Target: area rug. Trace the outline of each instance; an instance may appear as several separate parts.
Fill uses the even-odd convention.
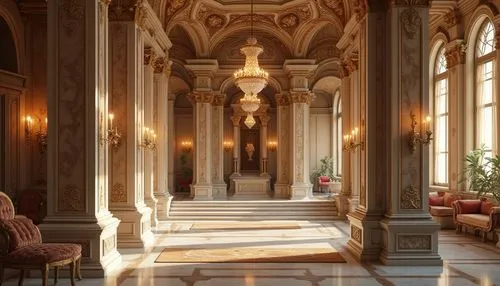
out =
[[[247,222],[237,222],[235,223],[214,223],[210,224],[198,223],[193,224],[190,229],[193,230],[271,230],[292,229],[301,229],[300,225],[296,224],[278,223],[269,223]]]
[[[212,249],[202,248],[165,248],[157,258],[155,263],[342,263],[347,261],[338,253],[336,249],[330,247],[325,248],[248,248],[218,248]]]

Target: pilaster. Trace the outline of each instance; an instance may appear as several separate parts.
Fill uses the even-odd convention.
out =
[[[168,140],[168,191],[171,197],[175,194],[174,178],[174,162],[175,144],[175,140],[176,136],[175,133],[174,116],[174,112],[175,94],[168,94],[168,134],[171,135],[167,138]]]
[[[155,127],[154,114],[156,110],[154,103],[154,66],[157,56],[151,47],[144,48],[144,78],[143,93],[144,105],[144,128],[158,132]],[[154,194],[155,184],[155,174],[157,170],[154,167],[154,160],[155,154],[158,150],[156,146],[156,149],[150,150],[152,149],[142,148],[144,159],[144,201],[147,207],[151,208],[151,227],[155,227],[158,223],[157,212],[157,200]],[[143,135],[150,136],[150,134],[145,134],[146,130],[143,130]]]
[[[290,122],[291,126],[291,152],[290,152],[292,172],[291,183],[291,199],[304,199],[312,197],[312,186],[309,176],[309,167],[310,163],[309,152],[309,108],[313,95],[309,90],[309,77],[318,67],[314,64],[315,60],[299,59],[285,60],[283,68],[288,73],[290,80],[291,118]]]
[[[157,207],[158,217],[166,217],[167,211],[168,200],[170,196],[169,189],[169,162],[170,156],[168,148],[168,143],[172,134],[168,133],[169,123],[169,116],[168,81],[170,74],[170,68],[171,64],[166,57],[159,57],[154,64],[154,123],[153,127],[156,131],[158,135],[156,144],[157,150],[154,154],[154,195],[157,200]]]
[[[111,78],[110,85],[111,105],[115,115],[115,123],[117,128],[123,134],[121,144],[113,150],[110,159],[113,167],[110,172],[110,208],[113,212],[122,222],[118,230],[118,243],[119,247],[144,248],[150,246],[155,241],[151,228],[151,209],[145,205],[144,200],[145,183],[144,172],[144,151],[141,147],[145,130],[144,113],[144,46],[143,31],[139,26],[137,21],[110,21],[110,49],[111,65],[110,74]]]
[[[213,177],[212,176],[214,198],[219,198],[223,199],[227,198],[227,186],[224,180],[224,151],[223,147],[224,125],[223,117],[224,117],[224,94],[216,94],[213,101],[212,128],[212,143]]]
[[[453,96],[448,96],[449,101],[448,106],[448,112],[449,116],[448,123],[448,177],[449,189],[455,191],[460,191],[464,189],[464,185],[460,183],[463,166],[465,151],[465,115],[465,77],[465,65],[466,45],[464,41],[456,39],[445,46],[445,54],[447,63],[448,75],[448,94]],[[430,146],[432,151],[434,146]]]
[[[382,233],[382,250],[380,258],[383,263],[390,265],[442,265],[442,261],[438,253],[438,237],[439,225],[432,220],[428,211],[429,179],[429,147],[425,145],[419,145],[413,152],[408,144],[409,133],[412,127],[412,114],[416,115],[421,134],[425,132],[420,124],[429,113],[428,80],[427,74],[429,70],[428,53],[429,1],[403,3],[397,1],[389,9],[387,17],[389,42],[386,57],[390,65],[387,74],[390,85],[389,96],[385,102],[388,108],[389,126],[384,136],[391,151],[386,153],[389,173],[387,177],[388,181],[388,202],[385,218],[381,221]],[[391,56],[398,53],[398,57]],[[373,168],[368,168],[369,173]]]
[[[48,116],[49,132],[48,159],[48,183],[47,216],[39,227],[45,242],[72,242],[82,245],[82,270],[86,276],[102,277],[121,264],[121,256],[116,249],[117,231],[120,220],[114,217],[108,209],[108,146],[98,139],[107,130],[108,96],[108,1],[77,1],[55,0],[48,2],[48,94]]]
[[[290,163],[289,159],[290,141],[290,134],[289,130],[290,126],[289,122],[290,118],[289,106],[290,104],[290,96],[286,92],[281,94],[276,94],[277,110],[277,139],[278,143],[277,150],[277,177],[274,189],[274,198],[290,198]]]

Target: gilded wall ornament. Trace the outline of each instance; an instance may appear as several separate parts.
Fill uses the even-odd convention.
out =
[[[445,52],[446,61],[446,65],[447,69],[450,69],[460,64],[465,64],[467,45],[463,42],[461,42],[454,45],[452,47],[448,47]]]
[[[84,192],[76,187],[75,185],[67,185],[64,189],[60,195],[59,199],[59,206],[60,206],[59,210],[64,211],[85,211],[85,205]]]
[[[225,19],[221,16],[216,14],[211,14],[213,15],[208,16],[205,21],[205,25],[209,28],[214,29],[219,29],[223,27],[225,23]]]
[[[409,185],[408,187],[404,188],[401,195],[400,204],[400,208],[403,209],[420,209],[422,208],[422,204],[421,195],[418,189],[413,185]]]
[[[344,18],[344,8],[343,1],[341,0],[322,0],[323,5],[327,7],[335,13],[339,18],[343,20]]]
[[[400,18],[401,24],[402,22],[403,29],[408,39],[414,39],[421,26],[421,22],[422,22],[421,18],[416,10],[412,7],[406,9],[401,13]]]
[[[300,21],[298,16],[292,13],[289,13],[282,16],[279,21],[279,26],[284,29],[291,29],[295,28],[299,25]]]
[[[360,244],[362,244],[362,229],[361,229],[354,225],[351,225],[351,238]]]
[[[431,244],[431,235],[398,235],[397,237],[397,241],[398,249],[403,250],[431,250],[432,245]]]
[[[126,203],[127,201],[127,194],[124,185],[120,183],[117,183],[113,185],[111,192],[111,202],[116,203]]]
[[[457,24],[461,23],[462,17],[462,16],[459,9],[455,9],[451,11],[444,15],[444,23],[446,24],[446,28],[450,28],[457,25]]]

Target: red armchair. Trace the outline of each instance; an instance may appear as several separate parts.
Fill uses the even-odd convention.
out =
[[[71,273],[71,286],[75,285],[74,277],[76,273],[81,280],[80,270],[81,244],[42,243],[41,235],[37,226],[29,219],[25,217],[15,217],[12,203],[6,194],[0,192],[0,285],[2,285],[3,279],[4,268],[20,269],[19,285],[23,284],[25,269],[41,269],[43,286],[47,285],[49,267],[55,267],[55,274],[54,278],[56,283],[58,278],[58,268],[69,264]]]
[[[329,191],[329,187],[330,179],[328,176],[319,176],[318,179],[318,191],[321,192],[327,192]]]

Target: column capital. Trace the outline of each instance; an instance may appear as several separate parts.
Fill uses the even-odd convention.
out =
[[[445,46],[445,55],[447,63],[447,69],[451,69],[457,65],[466,63],[465,62],[465,58],[467,47],[464,40],[456,40],[449,43]]]
[[[237,127],[235,126],[239,127],[241,118],[242,117],[238,115],[234,115],[230,117],[231,121],[233,122],[233,126],[234,126]]]
[[[291,102],[294,103],[305,103],[309,105],[311,102],[313,97],[313,93],[309,91],[292,91],[290,92]]]
[[[167,60],[167,58],[165,57],[158,57],[154,63],[153,62],[154,71],[155,73],[160,74],[162,73],[169,77],[171,73],[171,68],[172,62]]]
[[[157,56],[152,47],[147,47],[145,48],[144,49],[144,65],[149,66],[153,66],[153,68],[156,61],[157,57]]]
[[[308,80],[311,74],[316,70],[318,66],[315,62],[315,60],[307,59],[288,59],[284,61],[283,67],[284,71],[289,75],[290,79],[290,88],[293,90],[305,90],[309,88],[309,82]]]
[[[133,21],[137,23],[141,27],[143,26],[146,18],[146,12],[143,6],[143,0],[123,0],[119,1],[101,0],[102,1],[106,1],[110,2],[109,5],[109,21]]]
[[[266,114],[259,116],[259,118],[261,122],[262,126],[267,126],[269,122],[270,118],[270,116]]]
[[[108,5],[109,6],[112,1],[110,0],[99,0],[99,4],[104,5]]]
[[[187,59],[185,67],[193,73],[195,77],[195,81],[194,84],[195,90],[212,90],[212,80],[219,67],[217,59]]]
[[[216,94],[214,95],[213,104],[215,106],[222,106],[224,105],[224,101],[225,95],[223,94]]]
[[[193,91],[187,96],[190,101],[194,104],[199,103],[212,103],[214,99],[214,95],[212,91]]]
[[[290,95],[286,93],[275,94],[276,97],[276,101],[278,106],[285,106],[290,104],[291,98],[290,100]]]

